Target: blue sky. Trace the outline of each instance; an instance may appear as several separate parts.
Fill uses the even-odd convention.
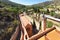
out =
[[[49,0],[10,0],[10,1],[14,2],[25,5],[31,5],[44,2]]]

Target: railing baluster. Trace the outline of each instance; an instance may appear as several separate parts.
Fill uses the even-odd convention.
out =
[[[43,32],[46,28],[46,19],[43,13],[42,18],[42,24],[41,29]]]

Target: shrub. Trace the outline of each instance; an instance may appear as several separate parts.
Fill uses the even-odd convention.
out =
[[[51,11],[50,14],[51,16],[55,16],[53,15],[57,14],[53,11]]]
[[[49,21],[48,20],[46,24],[48,28],[52,27],[53,23]]]
[[[55,17],[60,19],[60,14],[56,14]]]

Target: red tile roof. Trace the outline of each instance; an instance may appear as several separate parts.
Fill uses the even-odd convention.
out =
[[[52,31],[48,33],[44,36],[38,39],[39,40],[60,40],[60,32],[55,29],[55,30]]]

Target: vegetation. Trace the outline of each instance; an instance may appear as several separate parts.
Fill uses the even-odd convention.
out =
[[[55,17],[60,19],[60,14],[56,14]]]
[[[14,2],[13,5],[8,3],[5,3],[8,1],[8,2],[10,1],[6,0],[7,1],[5,2],[3,0],[2,1],[0,0],[0,40],[10,40],[11,35],[14,33],[15,29],[18,25],[19,23],[18,19],[18,15],[19,11],[18,13],[19,10],[24,8],[26,6],[22,5],[21,6],[17,4],[15,6]],[[18,5],[18,6],[17,7],[17,5]]]
[[[50,14],[51,16],[55,16],[53,15],[57,14],[53,11],[51,11]]]
[[[53,2],[51,1],[49,1],[37,4],[29,6],[27,6],[19,4],[12,2],[11,2],[8,0],[0,0],[0,40],[9,40],[12,34],[14,33],[15,29],[19,24],[18,15],[20,12],[24,12],[24,11],[28,13],[32,12],[32,14],[32,16],[35,12],[37,17],[37,13],[40,18],[40,14],[43,12],[46,14],[56,17],[56,18],[60,18],[60,14],[56,14],[55,11],[56,10],[49,11],[48,7],[49,8],[54,8],[54,6],[56,7],[56,4],[55,6],[56,2],[53,6],[52,7]],[[52,27],[53,23],[49,21],[47,21],[47,26],[48,28]],[[41,23],[40,21],[40,25],[41,27]],[[36,24],[32,25],[35,26],[35,25]],[[55,2],[57,1],[53,1]],[[46,11],[45,9],[46,7]],[[55,8],[56,9],[58,8]],[[31,10],[32,8],[32,11]],[[31,11],[28,11],[29,10]],[[38,17],[38,19],[39,19],[39,18]]]
[[[15,15],[15,12],[11,12],[4,9],[3,11],[0,11],[0,33],[1,37],[0,35],[1,39],[0,40],[3,40],[3,38],[7,40],[9,40],[4,37],[8,36],[10,39],[10,37],[18,24],[17,16],[17,12]]]
[[[46,26],[47,24],[47,28],[49,28],[53,26],[53,23],[49,21],[47,21]]]

